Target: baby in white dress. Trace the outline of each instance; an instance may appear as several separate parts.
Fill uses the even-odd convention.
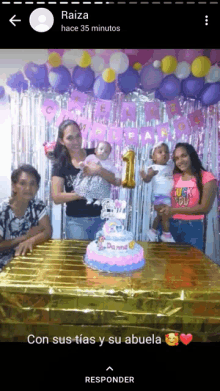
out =
[[[77,176],[73,184],[74,188],[74,192],[81,196],[85,197],[87,200],[87,204],[91,204],[95,200],[94,204],[100,205],[102,199],[110,197],[111,184],[104,179],[100,176],[96,175],[92,176],[84,176],[82,171],[77,175]],[[108,142],[100,141],[95,150],[95,154],[88,155],[84,161],[79,164],[80,168],[83,169],[84,166],[91,162],[99,164],[105,169],[115,174],[116,180],[117,185],[120,185],[121,182],[119,174],[112,162],[108,158],[111,152],[111,146]]]
[[[149,166],[146,174],[143,169],[139,172],[144,182],[148,183],[152,180],[152,188],[154,209],[158,212],[161,204],[171,206],[171,191],[173,187],[173,165],[168,163],[169,157],[169,151],[168,147],[165,143],[161,142],[154,146],[151,154],[154,165]],[[157,241],[157,235],[158,237],[157,229],[160,222],[161,222],[163,232],[160,238],[164,242],[175,242],[169,230],[169,218],[165,215],[161,217],[158,213],[154,220],[152,228],[147,232],[148,239],[151,241]]]

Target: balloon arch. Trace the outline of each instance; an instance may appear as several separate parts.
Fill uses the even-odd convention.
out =
[[[90,49],[86,50],[74,49],[68,50],[62,49],[36,50],[29,61],[18,71],[8,76],[0,89],[0,100],[2,100],[8,87],[19,92],[25,91],[29,88],[44,90],[51,90],[62,94],[74,88],[82,92],[92,92],[96,98],[111,100],[116,92],[119,91],[126,95],[139,88],[146,93],[154,92],[156,98],[163,101],[169,101],[178,96],[193,99],[200,102],[202,106],[208,106],[217,103],[220,99],[220,69],[218,65],[220,58],[220,50],[213,49],[208,51],[203,49],[172,49],[168,50],[136,49]],[[21,57],[25,50],[21,50]]]

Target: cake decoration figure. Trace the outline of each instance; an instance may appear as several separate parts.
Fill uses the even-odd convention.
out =
[[[107,200],[102,201],[102,206],[101,219],[108,219],[103,226],[102,230],[99,231],[96,236],[96,240],[93,241],[87,246],[86,253],[84,260],[87,265],[94,269],[112,273],[125,273],[134,271],[143,267],[145,263],[143,247],[135,242],[133,234],[125,229],[123,224],[120,220],[126,219],[125,207],[126,209],[126,201],[106,199]]]

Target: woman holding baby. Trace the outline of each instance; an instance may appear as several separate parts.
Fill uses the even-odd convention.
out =
[[[170,202],[164,202],[164,192],[167,199],[167,193],[165,183],[158,180],[161,195],[157,196],[162,202],[154,202],[154,207],[157,212],[157,216],[148,235],[150,241],[155,241],[159,231],[158,227],[161,222],[163,232],[160,239],[166,242],[176,242],[189,244],[204,252],[205,247],[205,242],[210,239],[205,237],[205,218],[212,208],[217,192],[217,181],[212,173],[204,169],[197,153],[193,146],[187,143],[179,142],[175,147],[173,153],[174,170],[173,171],[173,185],[170,194]],[[159,167],[168,168],[169,152],[168,147],[163,143],[158,143],[153,149],[152,160],[158,164],[150,167],[147,173],[142,170],[140,174],[143,180],[147,183],[160,174]]]
[[[100,143],[96,149],[82,149],[82,138],[79,125],[74,121],[70,120],[66,120],[59,125],[58,137],[54,151],[54,155],[56,160],[52,172],[52,197],[56,205],[57,204],[67,203],[66,214],[66,231],[67,239],[93,240],[97,232],[101,229],[104,222],[100,217],[101,211],[101,206],[92,201],[98,201],[101,190],[98,188],[97,198],[94,199],[95,191],[89,197],[90,201],[88,203],[87,195],[83,193],[78,194],[75,190],[75,184],[79,175],[93,177],[97,176],[101,178],[103,186],[108,186],[108,184],[119,185],[120,182],[116,179],[115,170],[110,161],[106,162],[111,151],[111,145],[105,142]],[[86,158],[91,155],[95,155],[94,160],[86,164]]]

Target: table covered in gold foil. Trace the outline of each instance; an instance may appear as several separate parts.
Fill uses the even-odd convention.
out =
[[[165,243],[152,243],[138,242],[143,246],[146,263],[143,269],[127,274],[114,275],[93,270],[84,264],[83,260],[88,242],[84,241],[58,240],[52,240],[36,247],[31,254],[14,258],[3,270],[0,274],[0,341],[27,341],[28,336],[42,337],[47,336],[50,341],[55,337],[70,337],[74,340],[75,336],[95,337],[98,342],[98,337],[120,337],[122,342],[129,336],[145,337],[153,334],[159,336],[165,342],[165,334],[170,332],[189,333],[193,334],[193,341],[220,341],[220,267],[214,263],[201,252],[191,246]]]

